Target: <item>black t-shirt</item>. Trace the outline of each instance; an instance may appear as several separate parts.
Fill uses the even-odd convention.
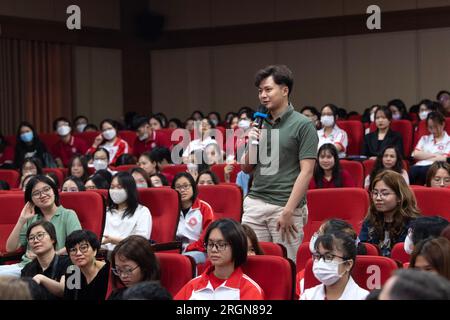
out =
[[[73,282],[72,279],[75,273],[74,272],[66,273],[65,277],[66,283],[64,293],[64,300],[87,300],[98,301],[105,300],[108,286],[110,266],[108,261],[98,272],[95,278],[88,284],[84,275],[80,270],[81,279],[80,284],[80,288],[69,289],[69,287],[73,286]]]
[[[56,281],[60,281],[61,277],[66,273],[68,266],[72,264],[68,256],[64,255],[59,256],[55,254],[54,258],[46,270],[43,270],[37,259],[35,259],[31,262],[26,265],[21,271],[21,277],[25,278],[26,277],[32,278],[37,275],[41,274],[51,279]],[[59,298],[50,293],[43,285],[39,285],[42,289],[42,293],[48,300],[59,299]]]

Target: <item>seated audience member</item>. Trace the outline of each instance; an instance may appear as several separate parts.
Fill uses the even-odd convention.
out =
[[[450,186],[450,164],[446,162],[442,161],[435,161],[430,167],[427,172],[426,185],[428,187],[436,187],[445,188]]]
[[[321,114],[320,113],[315,107],[311,106],[306,106],[302,108],[300,112],[301,113],[307,117],[313,122],[316,129],[319,130],[320,130],[321,126],[320,119]]]
[[[96,132],[98,131],[98,127],[94,124],[87,124],[83,132]]]
[[[110,185],[108,182],[102,175],[98,174],[95,174],[90,177],[89,177],[85,183],[85,189],[87,190],[100,189],[104,189],[108,190]]]
[[[403,146],[402,137],[400,133],[393,131],[390,127],[392,119],[392,114],[389,108],[381,106],[376,109],[375,116],[375,122],[377,130],[364,136],[364,141],[363,145],[362,154],[366,156],[371,159],[376,159],[380,155],[382,150],[387,146],[390,145],[395,147],[403,153]]]
[[[386,170],[378,174],[371,183],[370,187],[371,201],[368,213],[365,217],[359,237],[360,241],[367,242],[378,245],[383,256],[390,256],[392,248],[396,243],[404,242],[411,224],[420,214],[414,194],[406,183],[403,177],[398,173],[390,170]]]
[[[9,185],[6,181],[0,180],[0,190],[10,190],[10,186]]]
[[[151,181],[148,175],[145,171],[144,169],[137,167],[138,168],[134,168],[129,171],[136,183],[136,186],[138,189],[143,188],[148,188],[152,186]]]
[[[184,128],[184,126],[181,120],[177,118],[171,118],[168,123],[168,128],[171,129],[175,130],[176,129],[180,129]]]
[[[136,157],[130,154],[125,153],[120,156],[119,156],[114,164],[114,166],[131,165],[136,165],[137,161]]]
[[[367,130],[364,132],[367,134],[369,130],[369,127],[371,123],[375,122],[375,111],[381,106],[377,104],[370,106],[370,108],[365,109],[362,116],[362,122],[367,125]]]
[[[216,175],[216,174],[209,170],[207,170],[202,172],[198,175],[197,180],[197,182],[196,180],[197,185],[217,185],[220,183],[218,178]]]
[[[26,238],[31,248],[31,250],[36,257],[21,270],[21,277],[26,277],[31,278],[39,285],[47,300],[52,299],[62,298],[64,294],[64,285],[65,281],[64,276],[66,272],[67,268],[70,264],[69,258],[65,255],[57,255],[56,252],[57,237],[55,228],[52,223],[44,220],[38,220],[31,224],[26,233]]]
[[[59,168],[60,167],[67,167],[71,158],[76,154],[85,154],[88,148],[87,144],[82,138],[78,137],[72,135],[72,128],[69,120],[63,117],[61,117],[54,120],[53,125],[53,129],[60,139],[58,141],[52,148],[52,154]]]
[[[345,233],[339,231],[338,233],[326,234],[318,237],[314,245],[315,253],[313,253],[313,270],[314,276],[322,283],[312,288],[306,289],[299,300],[364,300],[369,293],[368,291],[363,289],[358,286],[351,276],[351,272],[356,262],[356,257],[357,253],[354,239]]]
[[[112,171],[104,169],[102,169],[95,172],[95,175],[99,175],[106,179],[107,182],[110,186],[113,177],[113,173],[114,175],[118,172],[114,171]]]
[[[98,301],[105,300],[108,286],[109,274],[109,261],[100,261],[96,259],[96,255],[100,247],[100,243],[95,233],[88,230],[76,230],[67,237],[65,244],[67,251],[74,266],[69,267],[65,275],[64,300],[91,300]],[[77,287],[73,283],[73,276],[81,276]]]
[[[227,124],[226,128],[229,129],[233,129],[233,130],[238,128],[239,121],[240,119],[238,115],[233,113],[232,116],[228,122],[227,120]]]
[[[14,228],[8,238],[6,244],[6,252],[14,252],[22,247],[27,249],[26,253],[22,256],[21,262],[17,264],[7,265],[0,266],[0,276],[9,275],[19,277],[22,269],[35,258],[35,254],[30,251],[31,246],[26,237],[26,233],[30,225],[36,221],[43,220],[51,222],[55,227],[57,239],[56,248],[58,255],[67,254],[64,245],[66,238],[71,232],[81,229],[81,225],[75,212],[60,205],[58,189],[54,183],[47,177],[40,175],[31,179],[26,186],[25,195],[25,205]]]
[[[340,158],[344,158],[346,155],[346,150],[348,146],[348,139],[347,134],[344,130],[340,129],[336,123],[337,115],[338,110],[336,106],[328,104],[322,107],[320,120],[323,128],[318,131],[319,142],[318,147],[319,148],[324,144],[329,143],[334,144],[338,152]]]
[[[412,155],[418,162],[410,168],[410,175],[411,183],[414,184],[424,185],[425,183],[426,174],[430,166],[436,161],[446,161],[448,156],[450,155],[450,137],[445,130],[445,119],[443,115],[437,112],[431,112],[427,117],[427,124],[430,135],[426,135],[421,137],[414,150]]]
[[[407,172],[404,168],[404,164],[402,158],[401,152],[395,147],[387,144],[376,159],[374,166],[371,173],[366,176],[364,184],[365,189],[368,189],[372,180],[383,170],[391,170],[396,172],[402,175],[407,185],[409,185],[409,177]]]
[[[111,170],[109,167],[109,163],[110,155],[107,149],[103,148],[104,147],[100,147],[94,152],[92,160],[92,165],[94,168],[96,173],[97,172],[101,170],[107,170],[111,173],[115,173],[115,171]]]
[[[206,231],[204,245],[207,250],[208,257],[211,262],[211,266],[206,269],[203,274],[187,283],[175,296],[175,300],[264,300],[264,293],[257,283],[244,274],[240,266],[246,262],[247,258],[247,237],[240,224],[231,219],[221,219],[215,221],[210,224]]]
[[[446,117],[450,117],[450,92],[443,90],[438,93],[436,98],[444,109],[445,111],[445,115]]]
[[[385,283],[379,296],[379,300],[450,300],[450,282],[436,273],[430,272],[426,272],[410,268],[397,270],[391,278]]]
[[[42,165],[41,161],[37,158],[32,157],[34,158],[25,158],[19,171],[20,175],[20,181],[19,188],[24,189],[25,187],[24,183],[23,183],[25,178],[30,175],[40,175],[43,173],[42,169]]]
[[[213,210],[209,204],[197,198],[198,194],[197,186],[194,180],[190,174],[185,172],[181,172],[176,175],[172,183],[172,188],[180,194],[181,200],[181,208],[180,217],[176,234],[177,240],[182,242],[182,252],[186,255],[192,256],[197,263],[204,263],[206,259],[204,244],[204,235],[209,224],[215,219]]]
[[[425,271],[431,271],[439,274],[450,281],[450,241],[442,236],[438,238],[431,238],[423,240],[416,245],[410,259],[410,268],[416,268]]]
[[[348,172],[348,171],[340,167],[338,152],[335,146],[330,143],[325,143],[319,149],[318,154],[318,158],[315,165],[314,175],[309,184],[309,189],[322,189],[331,188],[352,187],[356,187],[354,180]]]
[[[427,99],[425,99],[419,102],[419,107],[417,111],[417,115],[418,119],[422,121],[427,119],[428,114],[434,111],[437,111],[436,108],[431,100]]]
[[[170,138],[167,134],[160,130],[155,129],[151,126],[147,117],[141,116],[143,117],[137,117],[134,121],[134,127],[136,131],[137,136],[134,143],[133,149],[133,153],[136,158],[140,157],[142,153],[152,151],[156,147],[160,147],[171,148],[171,143]]]
[[[33,300],[33,299],[28,283],[24,279],[20,279],[16,277],[4,276],[0,276],[0,300]]]
[[[142,236],[132,235],[120,241],[113,251],[111,257],[112,269],[112,277],[113,291],[107,300],[119,300],[123,299],[123,294],[126,289],[134,286],[142,282],[160,280],[159,263],[148,240]]]
[[[186,120],[184,124],[184,128],[189,131],[190,131],[190,132],[194,130],[195,124],[195,120],[193,118],[190,118],[186,119]]]
[[[151,183],[151,187],[156,187],[169,186],[169,183],[165,175],[161,174],[162,173],[158,173],[150,176]]]
[[[230,125],[232,121],[233,117],[237,116],[238,115],[234,112],[231,111],[226,113],[224,120],[222,124],[222,126],[227,127],[225,128],[230,128]]]
[[[247,245],[248,243],[247,251],[247,255],[263,255],[264,253],[259,244],[256,234],[253,229],[249,226],[245,224],[242,224],[242,227],[247,237]]]
[[[106,220],[102,243],[102,248],[112,251],[119,242],[130,235],[140,235],[150,240],[152,225],[152,217],[149,209],[138,202],[138,195],[135,181],[130,173],[126,172],[119,172],[114,177],[110,187],[108,199],[108,206],[106,212]]]
[[[43,142],[39,138],[37,132],[31,124],[27,122],[21,122],[18,127],[16,138],[14,162],[16,168],[21,168],[25,159],[33,157],[39,159],[40,163],[45,167],[49,167],[49,164],[45,161],[47,150]]]
[[[60,188],[60,185],[58,177],[55,172],[50,171],[43,174],[43,175],[51,179],[55,184],[58,189]]]
[[[137,284],[129,288],[127,288],[123,294],[123,300],[153,300],[157,301],[168,300],[173,300],[172,296],[168,290],[161,286],[160,282],[154,281],[145,281]]]
[[[164,120],[161,116],[157,115],[152,115],[148,121],[150,126],[152,130],[162,130],[160,129],[164,128]]]
[[[13,169],[14,167],[14,148],[10,146],[10,145],[6,140],[2,134],[0,132],[0,169]]]
[[[411,255],[416,245],[423,240],[430,238],[436,238],[440,236],[443,231],[449,224],[447,220],[441,217],[437,216],[427,216],[423,217],[419,217],[412,223],[407,236],[404,243],[404,249],[407,254]]]
[[[171,152],[169,148],[163,147],[155,147],[150,153],[150,158],[157,163],[158,167],[161,168],[166,165],[168,165],[172,163],[171,156]]]
[[[148,176],[155,174],[160,172],[160,168],[157,163],[155,159],[153,159],[152,154],[149,152],[145,152],[140,155],[137,165],[141,168],[146,172]]]
[[[191,115],[192,116],[190,117],[196,121],[201,121],[204,117],[203,113],[202,112],[198,110],[194,110]]]
[[[28,183],[32,178],[37,176],[38,175],[29,174],[31,175],[27,175],[23,180],[23,181],[22,185],[23,183],[22,191],[25,191],[26,189],[26,187]],[[52,181],[53,183],[53,180]]]
[[[84,191],[86,190],[85,186],[82,181],[78,178],[73,176],[68,176],[64,181],[62,187],[62,192],[77,192]]]
[[[217,126],[221,124],[221,118],[219,113],[214,111],[208,114],[207,117],[214,125],[215,126]]]
[[[94,142],[92,146],[88,149],[87,154],[93,154],[100,147],[106,149],[109,154],[109,160],[108,164],[114,164],[119,156],[125,153],[129,153],[129,147],[127,142],[117,136],[117,125],[114,120],[108,119],[104,119],[100,124],[100,128],[102,133],[96,137]]]
[[[183,163],[188,163],[190,158],[191,152],[199,150],[204,151],[206,146],[212,143],[217,143],[213,136],[212,138],[212,133],[211,129],[215,128],[214,124],[205,117],[201,122],[200,129],[198,135],[194,134],[194,140],[192,140],[184,150],[182,155]]]
[[[204,149],[203,154],[203,162],[208,165],[211,166],[211,165],[223,163],[223,153],[220,148],[218,144],[214,141],[214,142],[207,144]]]
[[[86,182],[89,176],[88,165],[85,157],[79,155],[75,155],[71,160],[69,163],[68,168],[68,176],[73,176],[78,178],[84,183]]]
[[[408,114],[405,103],[400,99],[393,99],[387,103],[388,108],[391,110],[393,120],[410,120]]]
[[[82,115],[79,115],[73,120],[74,126],[76,130],[76,133],[82,133],[86,127],[88,125],[89,121],[87,117]]]

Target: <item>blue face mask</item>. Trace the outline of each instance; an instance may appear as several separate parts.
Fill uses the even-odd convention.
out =
[[[24,133],[20,135],[21,140],[24,142],[31,142],[33,139],[33,132],[31,131]]]

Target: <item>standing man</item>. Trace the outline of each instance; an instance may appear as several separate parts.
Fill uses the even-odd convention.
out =
[[[247,150],[242,159],[242,170],[247,173],[253,173],[253,183],[247,197],[244,201],[244,213],[242,222],[253,228],[258,237],[259,241],[268,241],[283,244],[287,249],[288,257],[295,261],[297,250],[303,238],[303,227],[306,223],[308,212],[306,202],[306,193],[313,171],[317,154],[318,137],[317,132],[312,122],[306,117],[295,111],[289,100],[293,85],[292,72],[284,65],[272,65],[258,71],[256,75],[255,84],[258,89],[260,102],[267,107],[269,114],[262,127],[267,133],[267,137],[276,136],[276,129],[279,137],[278,141],[272,141],[268,137],[265,141],[260,129],[253,127],[249,134],[249,141],[261,139],[258,148],[265,148],[268,152],[278,150],[277,154],[271,154],[269,163],[264,164],[258,160],[256,165],[249,162],[253,155],[257,153],[258,146],[250,143]],[[278,171],[267,175],[267,169],[274,163],[278,164]]]

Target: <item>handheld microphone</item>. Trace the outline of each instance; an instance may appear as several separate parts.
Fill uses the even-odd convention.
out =
[[[264,121],[268,116],[268,113],[269,111],[266,106],[261,104],[258,108],[253,117],[254,117],[254,124],[256,124],[257,128],[260,129],[262,128],[262,125]],[[252,143],[254,145],[258,145],[260,141],[256,140],[252,140],[251,144]]]

